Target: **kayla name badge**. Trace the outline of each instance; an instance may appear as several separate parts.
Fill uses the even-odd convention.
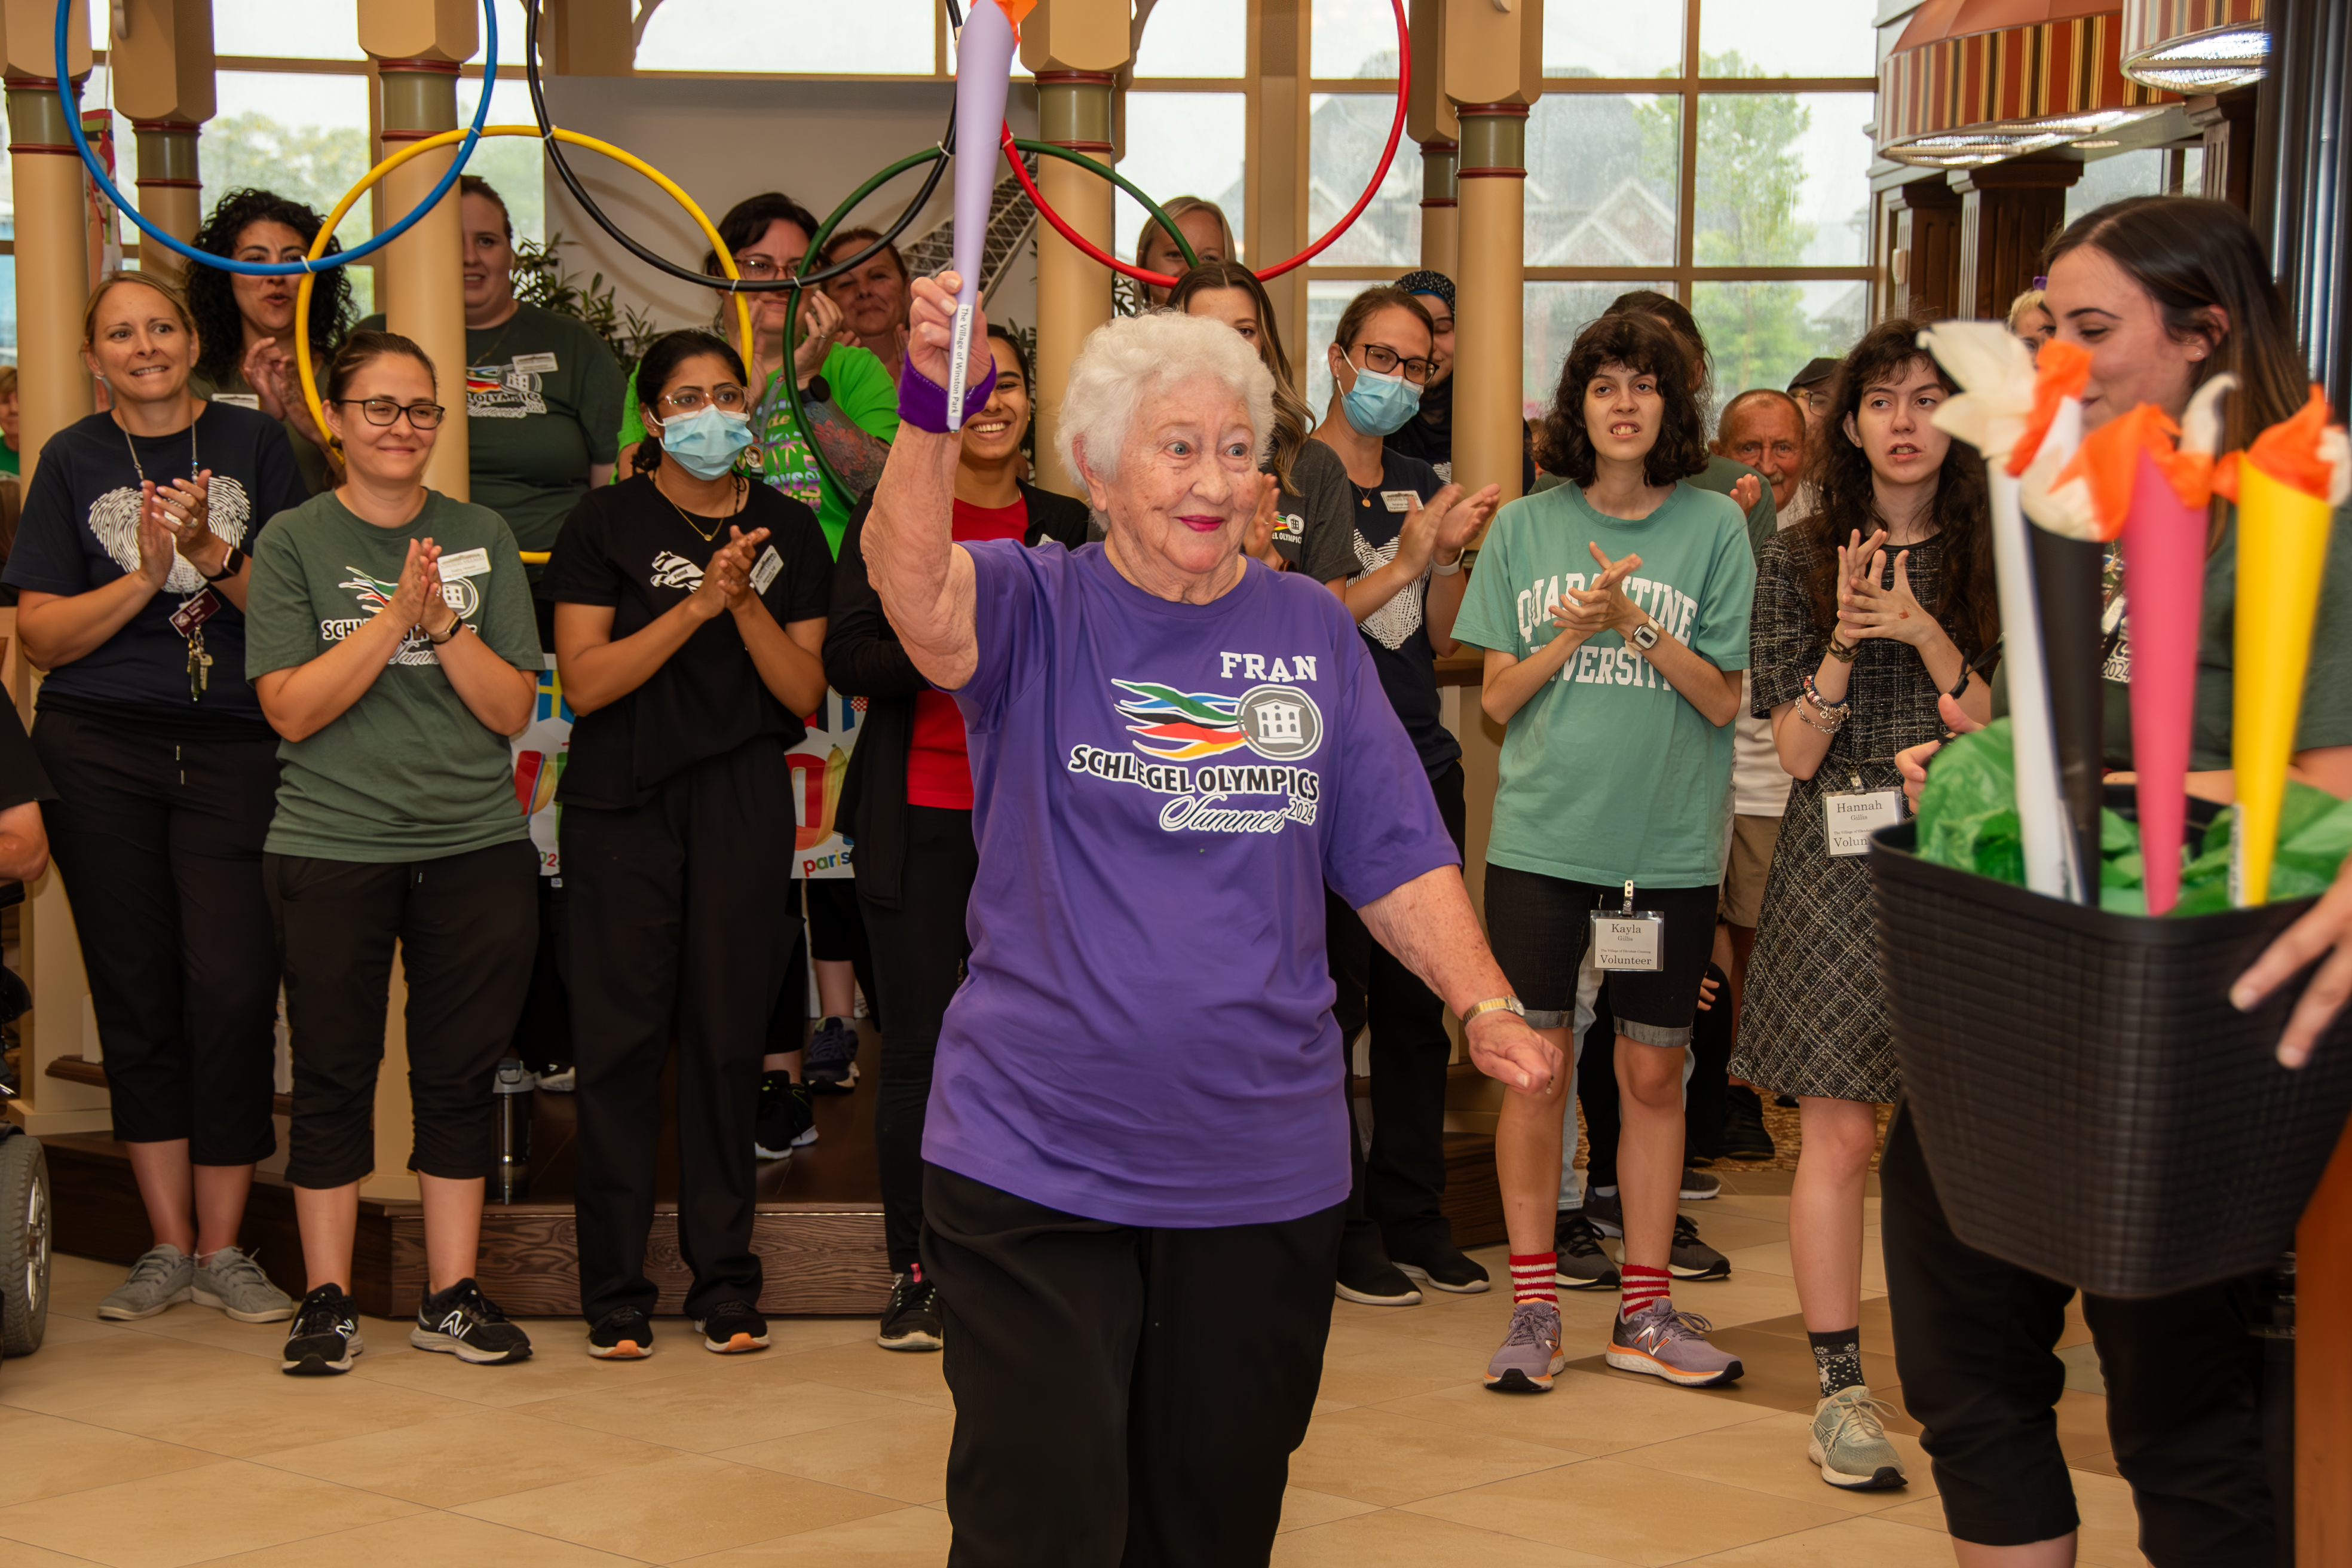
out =
[[[1618,911],[1595,910],[1591,913],[1592,945],[1597,967],[1607,972],[1654,972],[1662,970],[1663,914],[1657,911],[1636,910],[1631,906],[1634,885],[1629,880],[1623,885],[1624,906]]]
[[[1863,856],[1868,849],[1870,836],[1879,829],[1900,823],[1902,794],[1899,790],[1863,791],[1859,775],[1854,774],[1853,792],[1825,794],[1823,800],[1828,853],[1832,857]]]

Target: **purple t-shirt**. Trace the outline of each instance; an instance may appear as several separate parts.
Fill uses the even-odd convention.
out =
[[[1205,606],[1162,602],[1120,578],[1098,543],[1076,552],[992,541],[964,545],[975,563],[978,668],[955,697],[969,727],[979,868],[968,911],[970,975],[946,1011],[923,1146],[927,1161],[1049,1207],[1120,1225],[1192,1227],[1282,1222],[1340,1203],[1350,1186],[1343,1066],[1324,939],[1325,882],[1358,908],[1435,868],[1459,863],[1419,762],[1347,611],[1326,587],[1251,563],[1242,584]]]

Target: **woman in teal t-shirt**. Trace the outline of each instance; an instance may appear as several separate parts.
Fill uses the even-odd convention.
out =
[[[1733,733],[1748,650],[1754,571],[1742,516],[1733,501],[1688,482],[1706,467],[1703,425],[1682,345],[1649,317],[1627,312],[1594,321],[1572,347],[1540,437],[1547,466],[1571,481],[1507,506],[1496,517],[1453,629],[1455,641],[1486,648],[1484,711],[1507,726],[1487,857],[1486,912],[1492,946],[1535,1026],[1566,1052],[1580,966],[1597,928],[1618,1032],[1613,1055],[1622,1089],[1622,1296],[1608,1363],[1688,1387],[1727,1383],[1741,1373],[1738,1360],[1708,1345],[1695,1320],[1673,1309],[1666,1284],[1683,1162],[1683,1062],[1712,941],[1726,845]],[[1561,1363],[1552,1237],[1561,1151],[1564,1079],[1545,1100],[1510,1096],[1496,1137],[1516,1300],[1511,1332],[1486,1373],[1491,1387],[1544,1389]],[[1641,911],[1596,927],[1594,916]]]

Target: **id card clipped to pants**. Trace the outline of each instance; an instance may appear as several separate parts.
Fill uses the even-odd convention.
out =
[[[1872,834],[1880,829],[1901,822],[1903,794],[1900,790],[1865,791],[1858,773],[1851,773],[1852,790],[1822,795],[1827,853],[1834,858],[1866,854]]]
[[[1620,911],[1591,910],[1591,949],[1597,967],[1605,972],[1657,972],[1663,970],[1663,947],[1664,914],[1654,910],[1634,910],[1632,901],[1635,884],[1630,879],[1623,884],[1623,902]]]

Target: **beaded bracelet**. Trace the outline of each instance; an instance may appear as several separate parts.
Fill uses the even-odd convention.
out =
[[[1806,675],[1802,684],[1802,698],[1798,706],[1798,716],[1810,726],[1824,735],[1834,736],[1844,725],[1851,714],[1851,698],[1832,703],[1822,698],[1811,675]],[[1805,711],[1808,702],[1820,716],[1818,721]]]
[[[1807,673],[1802,679],[1802,690],[1824,714],[1832,711],[1843,712],[1851,709],[1852,696],[1833,701],[1825,698],[1819,690],[1813,675]]]

